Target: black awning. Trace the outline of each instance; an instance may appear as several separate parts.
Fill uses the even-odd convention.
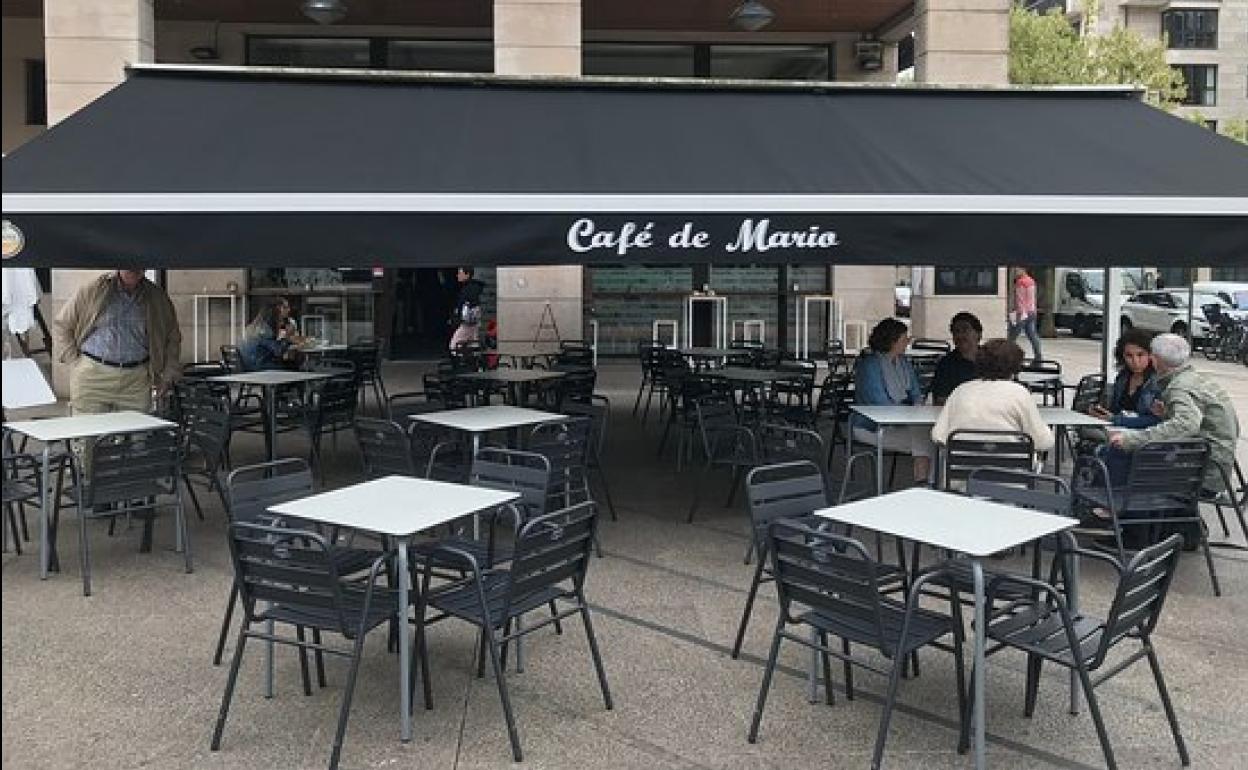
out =
[[[5,240],[24,242],[13,264],[52,266],[114,266],[121,258],[163,267],[682,262],[794,263],[1083,264],[1223,265],[1248,263],[1248,148],[1161,112],[1121,90],[972,90],[901,88],[790,88],[666,83],[380,77],[228,69],[142,68],[118,87],[3,160]]]

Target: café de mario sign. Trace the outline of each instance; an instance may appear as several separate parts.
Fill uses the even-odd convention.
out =
[[[709,230],[700,229],[692,222],[686,221],[673,228],[659,229],[653,221],[640,222],[632,220],[602,228],[591,218],[581,218],[570,224],[566,234],[567,247],[574,253],[614,253],[621,256],[656,248],[660,249],[697,251],[708,250],[742,254],[763,253],[774,250],[827,250],[842,245],[837,232],[814,224],[801,229],[773,229],[770,218],[744,218],[732,231],[719,231],[719,238]]]

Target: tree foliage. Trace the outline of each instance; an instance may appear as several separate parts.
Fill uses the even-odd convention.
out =
[[[1011,83],[1041,85],[1072,84],[1094,85],[1120,84],[1139,85],[1146,89],[1150,102],[1169,108],[1175,106],[1184,96],[1186,89],[1181,73],[1166,62],[1164,42],[1144,39],[1139,33],[1116,25],[1107,35],[1082,35],[1059,10],[1053,9],[1044,14],[1038,14],[1016,5],[1011,8],[1009,74]],[[1094,5],[1084,15],[1095,16]]]

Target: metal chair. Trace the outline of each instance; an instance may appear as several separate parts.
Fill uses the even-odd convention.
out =
[[[371,388],[379,410],[384,410],[387,400],[387,396],[381,369],[382,347],[376,340],[358,340],[349,346],[346,352],[348,359],[355,365],[361,408],[366,405],[366,392]]]
[[[759,455],[755,435],[751,430],[738,423],[736,409],[731,397],[723,395],[709,395],[698,398],[694,403],[697,428],[704,454],[704,464],[693,483],[693,494],[686,522],[691,523],[700,502],[702,486],[706,475],[716,466],[730,469],[732,476],[726,507],[732,504],[736,491],[747,470],[759,464]]]
[[[404,424],[410,416],[446,410],[447,405],[424,390],[418,391],[406,391],[398,393],[392,393],[387,396],[385,414],[387,419]]]
[[[1211,490],[1202,487],[1200,502],[1214,506],[1220,521],[1224,536],[1229,536],[1230,532],[1223,508],[1231,508],[1235,513],[1241,529],[1241,533],[1248,541],[1248,522],[1245,518],[1245,514],[1248,510],[1248,487],[1243,470],[1237,458],[1230,470],[1222,464],[1216,464],[1221,484],[1221,490]]]
[[[1149,442],[1133,451],[1126,484],[1118,489],[1111,485],[1107,468],[1099,458],[1088,456],[1078,458],[1075,466],[1072,489],[1076,507],[1099,508],[1109,513],[1109,521],[1087,523],[1104,525],[1100,533],[1113,537],[1119,563],[1128,563],[1128,549],[1124,542],[1124,528],[1148,529],[1142,536],[1154,537],[1185,525],[1203,551],[1214,595],[1221,596],[1219,583],[1208,540],[1208,531],[1199,509],[1210,453],[1209,445],[1204,439],[1174,439]]]
[[[607,439],[610,417],[610,401],[604,396],[594,395],[588,403],[573,401],[566,402],[563,407],[564,414],[584,416],[590,419],[589,451],[587,457],[587,468],[591,475],[596,475],[603,492],[603,496],[613,521],[619,519],[611,496],[603,461]]]
[[[396,422],[367,418],[357,418],[354,424],[354,432],[359,446],[365,477],[372,479],[393,475],[416,477],[426,477],[427,468],[418,467],[413,451],[409,433]]]
[[[780,607],[769,656],[748,736],[749,743],[756,743],[764,706],[783,639],[817,650],[822,659],[827,703],[833,704],[830,656],[890,678],[871,766],[879,768],[901,674],[906,660],[924,646],[932,646],[954,654],[959,715],[964,714],[965,694],[962,651],[963,631],[959,601],[951,600],[949,616],[916,606],[923,588],[939,571],[930,572],[916,579],[904,603],[883,596],[881,570],[860,542],[779,518],[771,524],[768,547],[774,570]],[[848,648],[852,643],[872,648],[892,662],[888,669],[879,667],[874,660],[852,656]],[[786,630],[792,625],[810,627],[818,642]],[[842,639],[841,650],[833,649],[828,642],[829,635]],[[847,673],[846,696],[853,698],[852,680]],[[952,646],[938,641],[952,635]]]
[[[469,575],[466,579],[432,589],[432,568],[426,565],[416,612],[418,622],[415,648],[424,667],[424,696],[427,707],[431,705],[431,689],[425,637],[429,625],[445,618],[458,618],[482,630],[482,660],[488,653],[499,690],[514,760],[522,761],[522,751],[505,679],[507,645],[539,629],[579,613],[584,625],[591,655],[606,708],[614,708],[583,589],[597,523],[595,505],[590,501],[528,520],[517,535],[513,560],[507,569],[492,569],[480,563],[471,553],[452,547],[440,547],[435,555],[441,559],[458,562]],[[533,626],[520,626],[520,616],[543,606],[558,604],[556,612]],[[429,609],[441,614],[428,616]]]
[[[1107,562],[1119,575],[1115,596],[1104,620],[1071,610],[1061,592],[1050,582],[1013,575],[997,575],[988,584],[986,596],[989,603],[1006,587],[1032,593],[1036,597],[1014,601],[991,621],[986,630],[988,640],[998,644],[986,652],[989,655],[1009,647],[1028,654],[1028,665],[1024,714],[1031,717],[1039,689],[1041,666],[1046,661],[1077,672],[1108,768],[1115,770],[1117,766],[1094,689],[1140,660],[1147,658],[1183,766],[1189,766],[1190,760],[1151,639],[1157,625],[1177,566],[1182,538],[1174,534],[1162,542],[1141,551],[1125,564],[1103,553],[1070,547],[1080,556]],[[1111,650],[1127,641],[1139,642],[1139,648],[1095,679],[1090,675],[1105,666]],[[964,718],[959,750],[964,752],[969,742],[967,722]],[[972,669],[972,684],[977,673]]]
[[[731,655],[734,659],[739,656],[759,585],[775,578],[768,560],[767,547],[769,530],[772,522],[780,518],[804,519],[809,526],[819,523],[810,517],[813,512],[830,505],[825,477],[819,464],[808,460],[793,460],[754,468],[748,473],[745,481],[747,502],[751,521],[751,544],[746,556],[755,551],[758,556],[756,566],[734,642]]]
[[[85,444],[86,466],[91,469],[84,482],[76,485],[80,530],[80,558],[84,596],[91,595],[91,562],[87,523],[92,519],[105,518],[109,519],[141,513],[151,518],[144,524],[142,550],[149,550],[154,519],[162,498],[174,498],[175,549],[183,553],[186,573],[193,572],[191,545],[185,521],[180,483],[182,463],[181,442],[177,431],[172,429],[156,429],[122,436],[110,436]]]
[[[42,498],[42,479],[40,459],[34,455],[22,453],[10,453],[7,440],[3,456],[3,502],[8,529],[4,532],[11,532],[15,550],[18,555],[22,554],[22,541],[29,541],[28,523],[25,514],[25,507],[29,505],[39,505]],[[7,552],[7,534],[5,540],[5,549]],[[19,520],[21,525],[19,533]]]
[[[563,508],[592,499],[588,476],[588,467],[592,427],[592,421],[587,417],[575,417],[564,421],[540,424],[531,430],[526,447],[528,451],[542,455],[548,460],[551,472],[547,496],[546,510]]]
[[[666,350],[664,346],[648,341],[638,341],[638,355],[641,371],[641,380],[632,412],[635,418],[644,394],[646,403],[646,408],[642,418],[644,423],[655,389],[661,387],[655,378],[661,356],[661,351]]]
[[[232,419],[228,394],[209,388],[184,386],[176,391],[183,456],[182,478],[200,521],[204,519],[202,508],[195,491],[192,477],[202,482],[210,493],[215,491],[221,500],[223,509],[227,507],[221,476],[222,470],[228,470],[228,449],[232,425]]]
[[[953,431],[947,438],[941,453],[941,487],[949,492],[964,484],[967,478],[974,470],[984,467],[1030,471],[1035,469],[1036,457],[1033,441],[1029,435],[1021,432],[963,429]]]
[[[1064,393],[1065,389],[1061,381],[1062,369],[1061,363],[1053,360],[1043,359],[1039,360],[1028,360],[1019,371],[1053,376],[1052,380],[1027,386],[1030,391],[1040,395],[1044,405],[1063,406],[1065,399]]]
[[[237,521],[230,525],[230,546],[235,578],[244,612],[222,702],[210,745],[212,751],[218,751],[247,640],[253,638],[298,647],[303,658],[308,650],[349,658],[350,662],[329,763],[330,770],[338,766],[364,641],[369,632],[395,618],[400,613],[397,592],[378,585],[378,578],[390,564],[391,556],[379,556],[372,562],[365,582],[345,584],[334,560],[334,546],[316,531],[296,530]],[[337,633],[352,643],[349,651],[323,645],[319,638],[320,632]],[[274,629],[275,624],[294,626],[297,637],[281,636]],[[317,634],[312,642],[307,642],[303,629],[310,628]],[[265,630],[252,630],[255,624],[262,624]]]
[[[321,445],[324,435],[330,434],[336,438],[338,432],[353,429],[357,404],[357,385],[353,378],[345,375],[329,378],[312,388],[303,414],[304,424],[310,443],[310,462],[315,469],[320,482],[324,483],[324,468]]]

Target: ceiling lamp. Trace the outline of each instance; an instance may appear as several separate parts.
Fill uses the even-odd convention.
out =
[[[335,23],[342,20],[347,12],[347,6],[340,0],[305,0],[302,6],[303,14],[317,23],[326,25]]]
[[[730,19],[733,25],[741,29],[752,32],[760,30],[769,25],[775,18],[775,13],[758,0],[744,0],[731,14]]]

